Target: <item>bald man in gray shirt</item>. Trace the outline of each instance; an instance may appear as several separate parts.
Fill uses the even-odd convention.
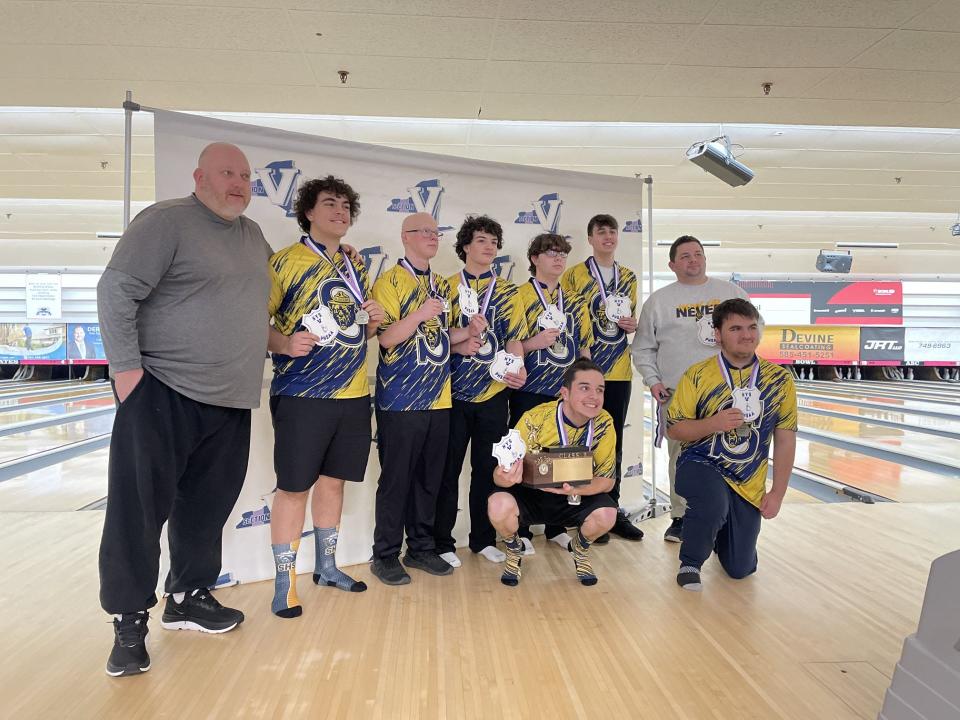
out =
[[[728,299],[737,298],[749,299],[748,295],[739,285],[706,276],[706,260],[700,240],[687,234],[674,241],[669,251],[670,267],[678,280],[652,293],[643,304],[631,350],[633,362],[658,405],[658,417],[665,417],[669,402],[678,382],[688,367],[718,353],[712,322],[712,313],[715,306]],[[676,463],[682,444],[668,438],[669,464],[668,469],[673,521],[663,536],[669,542],[681,542],[683,518],[686,505],[684,498],[675,492]],[[659,421],[656,430],[658,447],[666,424]]]
[[[114,616],[115,641],[106,669],[110,676],[134,675],[150,669],[145,643],[149,608],[156,604],[161,529],[167,521],[171,568],[164,583],[167,599],[161,623],[164,628],[220,633],[233,629],[244,620],[243,612],[222,606],[209,592],[220,574],[222,528],[242,488],[249,451],[251,409],[258,407],[268,335],[269,258],[272,252],[257,224],[242,215],[251,200],[250,167],[244,154],[234,145],[215,143],[204,148],[194,172],[195,192],[191,196],[157,203],[140,212],[122,236],[98,286],[98,311],[103,341],[118,402],[110,449],[107,508],[100,550],[101,605]]]

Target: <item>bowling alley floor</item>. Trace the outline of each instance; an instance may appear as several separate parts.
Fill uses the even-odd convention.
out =
[[[21,718],[642,718],[871,719],[877,715],[904,637],[916,629],[930,561],[960,545],[960,503],[786,503],[777,520],[763,523],[758,574],[741,582],[725,578],[713,559],[705,565],[703,593],[684,592],[675,585],[678,546],[661,541],[667,517],[642,523],[648,537],[636,544],[615,540],[593,552],[600,583],[591,589],[578,585],[568,553],[537,538],[537,555],[525,559],[519,588],[501,586],[498,567],[461,550],[464,565],[449,577],[437,578],[412,570],[413,583],[400,589],[381,585],[363,564],[350,570],[370,588],[358,595],[312,585],[308,574],[298,579],[305,615],[292,621],[270,614],[271,582],[220,589],[218,599],[246,612],[246,623],[224,636],[164,631],[155,610],[148,642],[154,666],[145,675],[112,680],[103,671],[113,632],[97,601],[97,548],[103,515],[99,512],[43,512],[0,510],[0,548],[4,581],[0,595],[2,717]]]

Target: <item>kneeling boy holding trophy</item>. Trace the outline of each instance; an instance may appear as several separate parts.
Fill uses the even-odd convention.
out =
[[[602,370],[590,360],[580,358],[567,368],[558,400],[536,406],[522,415],[515,429],[493,448],[498,459],[493,478],[498,490],[488,498],[488,513],[492,524],[505,541],[507,559],[501,581],[504,585],[517,586],[521,575],[522,542],[517,533],[519,525],[546,523],[578,528],[571,545],[577,577],[583,585],[595,585],[597,580],[590,563],[589,548],[595,539],[610,530],[616,519],[616,505],[607,494],[614,484],[616,436],[611,417],[603,408],[604,380]]]

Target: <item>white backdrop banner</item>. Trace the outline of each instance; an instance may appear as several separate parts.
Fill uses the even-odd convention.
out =
[[[297,189],[304,180],[331,174],[346,180],[360,195],[361,214],[344,240],[360,249],[372,280],[401,257],[400,225],[406,214],[423,211],[431,213],[447,236],[432,268],[448,276],[461,268],[453,249],[456,232],[466,215],[488,214],[504,227],[504,247],[495,264],[499,274],[519,283],[528,279],[526,249],[533,236],[548,231],[570,236],[574,249],[568,267],[590,255],[585,232],[589,218],[598,213],[610,213],[620,221],[622,260],[640,276],[640,237],[641,181],[632,179],[489,162],[332,139],[166,111],[155,111],[155,155],[156,195],[159,200],[189,195],[193,188],[192,174],[200,151],[211,141],[226,141],[238,145],[250,159],[254,195],[246,215],[260,224],[268,241],[277,250],[298,240],[300,234],[293,210]],[[262,405],[254,416],[250,467],[242,494],[224,534],[224,570],[240,583],[274,576],[268,528],[274,478],[272,466],[272,435],[265,384]],[[374,499],[379,468],[373,451],[364,484],[347,484],[338,560],[342,565],[369,560],[372,541]],[[625,439],[623,470],[639,461],[643,447],[642,422],[638,412]],[[625,480],[622,493],[624,505],[639,504],[643,494],[639,476]],[[313,543],[304,539],[297,568],[305,572],[313,568]],[[462,513],[454,534],[463,541],[469,526],[468,513]],[[371,347],[369,374],[375,373],[376,351]],[[465,507],[466,476],[461,477],[461,505]]]

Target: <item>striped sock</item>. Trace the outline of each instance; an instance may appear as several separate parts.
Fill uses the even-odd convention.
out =
[[[315,570],[313,578],[315,584],[323,584],[351,592],[361,592],[367,590],[365,582],[355,580],[337,568],[335,555],[338,539],[337,527],[323,528],[314,527],[314,533],[316,553]]]
[[[586,586],[590,586],[594,585],[598,582],[598,578],[593,572],[589,557],[590,542],[583,536],[579,527],[573,541],[572,550],[577,576],[581,583]]]
[[[503,572],[501,578],[501,582],[505,585],[512,587],[518,585],[521,575],[521,570],[522,556],[524,552],[524,545],[518,534],[514,533],[511,537],[505,538],[506,558]]]
[[[292,618],[300,616],[303,612],[296,591],[296,558],[300,542],[299,538],[288,544],[276,544],[272,545],[276,568],[275,585],[275,592],[271,607],[272,612],[281,618]]]

